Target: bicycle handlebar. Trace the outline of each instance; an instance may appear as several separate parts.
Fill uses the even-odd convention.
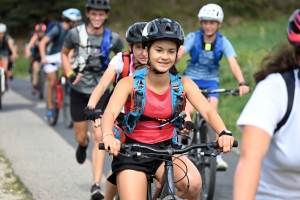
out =
[[[224,93],[226,92],[233,95],[237,95],[239,94],[239,90],[238,88],[234,89],[216,89],[212,90],[204,89],[199,88],[202,93],[207,94],[220,93]]]
[[[212,149],[216,149],[220,147],[219,146],[217,142],[205,142],[207,143],[197,144],[193,144],[182,149],[176,149],[172,148],[166,149],[156,149],[138,144],[122,144],[121,146],[121,150],[125,150],[129,148],[138,150],[141,149],[147,150],[153,153],[160,154],[167,154],[171,155],[178,154],[182,154],[187,152],[193,149],[202,148]],[[98,145],[99,150],[105,150],[105,148],[104,143],[99,143],[99,147]],[[238,141],[235,140],[233,144],[233,147],[237,147],[238,145]],[[136,150],[131,150],[134,151]]]

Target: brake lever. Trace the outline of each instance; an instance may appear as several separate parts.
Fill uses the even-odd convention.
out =
[[[184,136],[191,140],[191,137],[187,134],[180,133],[178,130],[177,134],[181,136]]]
[[[218,156],[222,151],[223,150],[217,150],[211,147],[212,146],[207,143],[205,149],[202,153],[201,155],[207,156],[214,157]]]

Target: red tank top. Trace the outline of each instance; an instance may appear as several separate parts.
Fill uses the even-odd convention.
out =
[[[152,144],[168,140],[172,138],[174,133],[174,128],[175,128],[173,123],[163,126],[161,129],[157,128],[150,128],[145,126],[157,126],[161,124],[159,122],[151,121],[143,121],[141,122],[137,122],[135,129],[130,133],[126,134],[126,136],[141,143]],[[165,94],[160,95],[155,93],[146,86],[146,99],[144,111],[144,115],[152,118],[169,119],[172,115],[172,103],[171,88],[169,87]],[[125,110],[125,112],[129,110],[128,106],[131,106],[127,104]]]

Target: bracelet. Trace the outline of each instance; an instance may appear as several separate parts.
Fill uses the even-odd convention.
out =
[[[103,138],[109,135],[115,136],[111,133],[107,134],[105,134],[102,139],[105,139]]]
[[[67,73],[67,77],[69,78],[73,75],[75,75],[74,71],[69,71],[71,72]]]
[[[250,86],[244,81],[242,82],[241,83],[240,81],[239,86]]]

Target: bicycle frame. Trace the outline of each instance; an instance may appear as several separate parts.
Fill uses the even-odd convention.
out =
[[[208,143],[203,143],[199,144],[191,145],[183,149],[177,149],[171,148],[169,145],[166,149],[162,149],[158,150],[147,146],[143,146],[139,144],[133,144],[129,145],[125,144],[122,144],[121,149],[124,150],[130,148],[132,153],[130,155],[128,152],[125,155],[127,157],[145,158],[146,157],[140,150],[140,149],[144,149],[158,155],[164,155],[165,161],[165,173],[164,171],[165,184],[168,184],[168,188],[164,187],[163,195],[163,199],[161,200],[170,200],[175,198],[175,200],[180,200],[180,199],[177,195],[176,197],[175,191],[174,174],[172,156],[176,154],[182,154],[188,152],[193,149],[201,148],[205,150],[199,154],[206,156],[214,156],[218,155],[214,153],[214,149],[219,147],[217,142],[206,142]],[[149,179],[153,178],[152,174],[148,179],[148,187],[147,196],[148,200],[151,200],[152,198],[150,185],[151,181]],[[102,150],[106,149],[105,148],[103,143],[99,143],[98,149]],[[235,141],[234,142],[233,147],[237,147],[239,142]],[[124,155],[122,152],[118,154]]]

